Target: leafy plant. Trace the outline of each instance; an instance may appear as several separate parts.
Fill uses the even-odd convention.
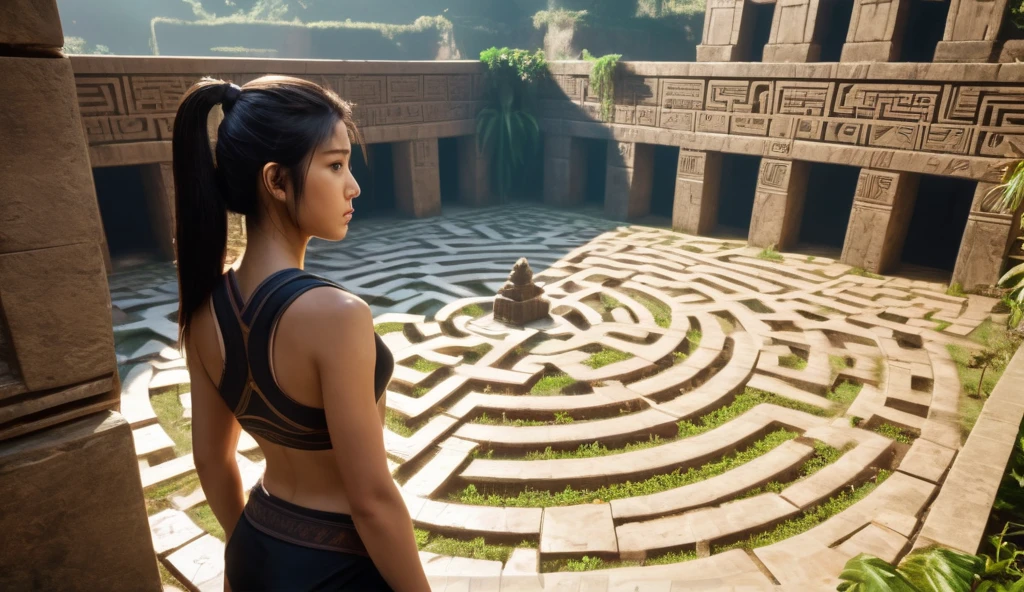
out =
[[[980,368],[981,372],[975,397],[980,398],[982,393],[982,387],[985,373],[989,366],[1000,356],[999,352],[987,348],[975,354],[972,358],[971,363],[971,368]]]
[[[1024,553],[1014,545],[1005,541],[1005,537],[1020,533],[1007,532],[1011,525],[1007,524],[999,535],[991,538],[996,550],[995,556],[983,555],[972,555],[936,546],[925,548],[911,553],[896,567],[883,560],[866,554],[861,554],[849,560],[840,576],[841,582],[837,589],[843,592],[1024,592],[1024,576],[1017,562]]]
[[[597,58],[584,49],[582,53],[583,59],[592,63],[589,82],[591,90],[599,97],[601,104],[601,119],[606,122],[611,121],[614,111],[614,78],[618,63],[621,58],[621,54],[610,54]]]
[[[583,22],[588,14],[588,10],[569,10],[558,8],[560,9],[544,10],[539,11],[533,15],[533,25],[535,29],[540,29],[544,26],[554,26],[562,28],[573,27]]]
[[[525,50],[493,47],[481,53],[481,60],[487,67],[486,107],[478,113],[476,134],[479,147],[491,156],[500,195],[506,197],[518,172],[525,166],[527,156],[537,151],[540,129],[534,113],[533,98],[535,84],[547,75],[547,63],[542,50],[531,53]]]
[[[996,164],[994,168],[1002,173],[1001,183],[993,187],[986,195],[986,200],[997,194],[1000,196],[998,204],[1004,211],[1017,212],[1024,201],[1024,151],[1015,143],[1010,141],[1010,159]],[[1019,264],[1006,272],[998,282],[998,286],[1011,289],[1005,300],[1011,309],[1009,321],[1010,326],[1018,326],[1024,314],[1024,264]],[[1018,1],[1011,4],[1010,15],[1011,21],[1018,27],[1024,26],[1024,2]],[[1019,223],[1024,230],[1024,215]]]

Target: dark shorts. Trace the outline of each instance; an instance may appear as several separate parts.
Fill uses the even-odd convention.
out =
[[[271,496],[257,484],[225,550],[225,574],[234,592],[277,591],[332,591],[391,592],[390,588],[365,552],[350,516],[304,508]]]

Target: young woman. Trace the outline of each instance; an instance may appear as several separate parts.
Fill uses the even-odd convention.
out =
[[[374,331],[370,308],[363,300],[326,280],[302,271],[307,243],[312,236],[335,241],[345,238],[360,188],[351,173],[352,143],[359,140],[348,103],[316,84],[291,77],[266,76],[240,87],[207,78],[193,86],[184,97],[174,122],[173,159],[176,199],[176,241],[180,299],[179,329],[191,377],[193,453],[202,488],[228,539],[226,550],[226,583],[233,591],[292,590],[425,591],[429,589],[418,557],[410,516],[388,469],[383,442],[384,391],[393,370],[394,358]],[[266,472],[245,503],[235,454],[241,428],[254,436],[266,458]],[[242,263],[224,273],[227,211],[245,215],[248,241]],[[207,122],[211,109],[219,103],[225,115],[217,133],[216,159],[210,149]]]

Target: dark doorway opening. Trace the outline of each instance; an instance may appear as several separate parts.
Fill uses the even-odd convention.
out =
[[[458,146],[456,137],[438,138],[438,151],[439,173],[441,200],[442,204],[454,204],[459,202]]]
[[[534,202],[543,202],[544,150],[544,137],[542,133],[535,144],[527,150],[524,156],[524,166],[521,173],[515,180],[515,195],[519,201]]]
[[[843,247],[852,209],[860,171],[858,167],[821,163],[811,163],[799,235],[801,246],[834,248],[836,257],[840,254]]]
[[[932,268],[952,272],[955,265],[977,184],[971,180],[922,174],[914,207],[902,253],[901,263]]]
[[[583,185],[584,204],[603,206],[605,199],[605,191],[607,168],[608,141],[595,139],[573,139],[582,143],[585,161],[585,167]]]
[[[161,235],[170,233],[169,225],[165,228],[158,227],[157,221],[166,218],[155,209],[161,207],[157,196],[148,195],[142,165],[93,168],[93,177],[102,221],[112,265],[121,268],[139,264],[168,260],[161,250]]]
[[[671,219],[673,212],[677,171],[679,156],[679,148],[675,146],[669,146],[655,145],[654,150],[654,160],[650,214]]]
[[[368,144],[365,156],[359,146],[354,147],[354,154],[352,160],[353,174],[360,186],[361,192],[354,205],[358,213],[367,214],[394,213],[396,207],[396,200],[394,182],[392,145],[388,143]]]
[[[932,62],[937,45],[943,39],[949,6],[949,2],[932,0],[910,0],[910,4],[905,28],[904,28],[898,61],[903,62]]]
[[[761,158],[754,156],[734,154],[723,154],[722,158],[720,190],[715,234],[746,238],[749,233]]]
[[[818,17],[824,19],[819,37],[821,50],[819,61],[826,62],[839,62],[842,50],[847,37],[852,16],[854,0],[828,0],[821,5],[822,14]]]
[[[750,17],[751,33],[748,59],[752,62],[759,62],[763,60],[764,47],[769,41],[775,7],[775,3],[755,3],[747,2],[744,9],[749,10],[753,13]]]

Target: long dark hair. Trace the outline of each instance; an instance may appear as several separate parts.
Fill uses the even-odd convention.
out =
[[[183,347],[194,314],[212,292],[223,271],[227,238],[227,211],[235,212],[255,221],[260,215],[258,187],[266,163],[278,163],[286,170],[294,189],[296,203],[301,195],[313,150],[332,136],[336,123],[343,120],[353,142],[362,142],[352,118],[351,105],[334,93],[306,80],[281,76],[263,76],[240,88],[223,81],[206,78],[192,86],[183,98],[175,117],[172,146],[176,207],[176,250],[179,285],[179,344]],[[213,106],[221,104],[225,116],[217,129],[216,161],[210,146],[208,118]]]

